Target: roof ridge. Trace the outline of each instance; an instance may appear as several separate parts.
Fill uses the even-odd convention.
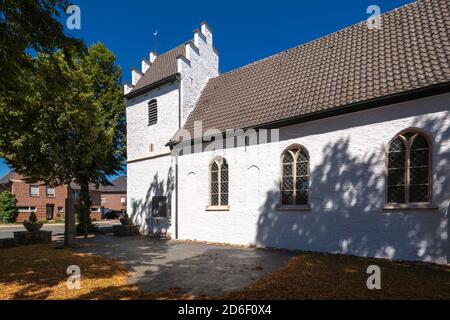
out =
[[[12,175],[16,174],[16,171],[14,169],[10,169],[7,173],[0,177],[0,183],[5,183],[1,181],[4,181],[5,179],[10,180],[12,176]]]
[[[349,29],[354,28],[362,24],[367,23],[367,18],[366,20],[360,21],[351,25],[315,39],[309,41],[298,45],[294,47],[289,48],[282,51],[260,59],[249,63],[245,65],[221,74],[216,77],[210,80],[213,80],[231,73],[236,72],[259,63],[261,63],[271,59],[274,59],[281,55],[297,49],[304,46],[311,45],[320,41],[324,41],[329,38],[337,34],[348,30]],[[382,17],[387,16],[385,15],[391,14],[408,6],[417,5],[420,0],[415,0],[415,1],[393,9],[381,14]]]

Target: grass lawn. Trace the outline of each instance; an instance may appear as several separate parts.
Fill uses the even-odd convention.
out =
[[[219,298],[226,299],[450,299],[450,267],[427,264],[396,262],[339,255],[305,253],[291,259],[285,267],[256,281],[240,291],[229,293],[221,297],[200,297],[215,299]],[[196,297],[188,296],[179,296],[176,289],[157,294],[143,294],[134,286],[126,284],[129,273],[119,261],[60,249],[48,245],[13,248],[0,250],[0,299],[191,299]],[[380,266],[382,290],[369,291],[366,286],[367,275],[365,270],[371,264]],[[81,269],[81,290],[68,290],[66,284],[66,270],[69,265],[78,265]]]

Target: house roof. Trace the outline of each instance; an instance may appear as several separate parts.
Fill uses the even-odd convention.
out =
[[[126,192],[127,190],[127,183],[126,185],[127,177],[125,176],[121,176],[112,181],[110,185],[101,185],[97,188],[95,184],[91,183],[89,185],[89,190],[93,191],[108,192]],[[73,182],[71,183],[70,184],[70,188],[76,190],[80,190],[80,187],[77,183]]]
[[[181,55],[181,56],[185,56],[185,45],[183,44],[161,55],[156,57],[156,58],[149,68],[139,80],[131,91],[130,93],[137,91],[146,87],[154,83],[165,79],[176,74],[178,72],[177,67],[177,57]]]
[[[11,179],[15,176],[16,172],[13,170],[10,171],[2,177],[0,179],[0,185],[4,185],[9,183]]]
[[[101,186],[100,187],[100,191],[105,192],[117,192],[126,193],[127,191],[127,176],[121,176],[112,181],[111,180],[111,185]]]
[[[203,131],[212,128],[220,130],[257,127],[261,125],[301,116],[335,109],[365,101],[444,83],[450,82],[450,2],[446,0],[421,0],[382,15],[381,28],[370,30],[365,21],[319,39],[280,53],[209,80],[184,127],[192,133],[195,121],[202,121]]]
[[[81,189],[80,185],[72,181],[69,185],[70,189],[76,190],[80,190]],[[98,189],[95,184],[91,183],[89,185],[89,190],[92,191],[97,191],[101,188],[99,187]]]
[[[100,185],[98,189],[95,184],[89,184],[89,190],[97,190],[103,192],[126,192],[127,190],[127,177],[125,176],[121,176],[112,181],[111,180],[111,185]],[[0,185],[3,185],[9,183],[10,181],[16,174],[15,170],[11,170],[11,171],[7,173],[7,174],[0,178]],[[80,190],[80,186],[74,182],[70,183],[70,189]]]

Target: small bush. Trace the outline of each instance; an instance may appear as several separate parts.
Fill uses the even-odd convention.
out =
[[[38,221],[37,216],[33,211],[30,215],[29,219],[27,220],[30,222],[37,223]]]
[[[87,223],[88,234],[95,234],[100,232],[98,225],[92,223],[92,221],[91,221]],[[84,225],[79,223],[76,225],[76,229],[77,235],[84,235]]]
[[[0,193],[0,223],[15,223],[18,215],[18,211],[16,207],[17,200],[16,199],[15,195],[8,191],[3,191],[5,192]]]

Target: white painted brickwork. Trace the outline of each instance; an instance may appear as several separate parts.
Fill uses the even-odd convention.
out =
[[[182,59],[179,59],[178,64],[178,70],[182,76],[182,126],[194,107],[196,102],[200,96],[201,92],[209,79],[218,76],[218,69],[219,59],[213,48],[209,43],[205,42],[204,38],[199,37],[198,46],[196,47],[189,44],[186,45],[186,50],[189,61],[188,63]]]
[[[255,244],[259,246],[352,254],[356,255],[446,263],[449,252],[447,237],[450,194],[450,94],[433,97],[343,116],[281,128],[279,143],[187,155],[179,157],[179,184],[180,191],[179,238],[238,244]],[[435,142],[433,155],[434,203],[440,209],[422,210],[384,211],[384,187],[385,147],[398,132],[409,127],[421,128],[432,136]],[[279,199],[280,156],[284,149],[294,143],[303,145],[309,150],[311,166],[311,211],[278,211]],[[215,155],[225,156],[229,163],[230,187],[230,212],[206,211],[208,199],[208,164]]]
[[[218,73],[218,57],[212,46],[212,35],[204,24],[201,29],[208,32],[207,38],[199,36],[196,47],[187,44],[188,53],[186,58],[178,58],[178,70],[181,80],[181,100],[179,94],[180,83],[177,81],[172,84],[166,85],[143,94],[127,101],[127,137],[128,167],[128,210],[132,215],[133,220],[141,226],[141,231],[149,234],[161,228],[154,225],[154,220],[150,219],[151,204],[153,196],[166,196],[170,199],[169,212],[172,216],[171,220],[167,221],[168,235],[175,236],[174,223],[174,210],[175,206],[174,185],[174,167],[169,148],[165,146],[178,129],[180,124],[180,119],[179,115],[181,110],[181,122],[185,121],[209,78],[216,77]],[[157,99],[158,109],[158,123],[148,127],[148,102]],[[155,54],[151,53],[149,63],[154,62]],[[133,73],[134,81],[138,75],[136,71]],[[153,147],[153,153],[150,148],[151,143]],[[148,67],[145,61],[144,69]],[[133,202],[137,208],[133,209]],[[126,90],[132,90],[128,86]]]
[[[179,157],[179,218],[178,222],[179,238],[186,239],[239,244],[254,244],[259,246],[351,254],[356,255],[447,263],[450,253],[448,237],[450,227],[448,223],[450,191],[450,93],[348,115],[280,128],[280,141],[262,145],[198,153]],[[179,94],[180,82],[175,82],[127,101],[128,161],[128,210],[143,232],[154,232],[159,228],[149,216],[153,195],[169,197],[171,218],[164,227],[170,236],[175,237],[175,158],[168,154],[169,150],[165,145],[179,127],[181,106],[181,124],[186,121],[208,79],[218,75],[218,57],[212,46],[212,35],[206,26],[201,26],[206,38],[197,33],[194,38],[195,47],[188,44],[187,58],[178,58],[178,68],[181,79],[181,100]],[[428,132],[434,141],[433,158],[433,201],[437,208],[433,210],[384,210],[385,164],[385,147],[394,136],[407,127],[418,127]],[[304,145],[310,153],[311,173],[311,211],[282,211],[278,209],[279,198],[280,157],[283,150],[293,143]],[[208,199],[208,164],[217,155],[225,156],[229,164],[230,211],[207,211]],[[158,100],[158,124],[148,127],[148,102],[152,99]],[[154,152],[150,152],[149,144],[154,144]]]
[[[138,159],[170,151],[165,145],[178,128],[178,109],[179,107],[178,82],[171,85],[167,85],[143,95],[132,99],[128,101],[127,112],[127,138],[128,142],[127,147],[128,157],[128,161],[132,161]],[[157,99],[158,109],[158,121],[156,125],[148,126],[148,102],[154,99]],[[150,153],[149,144],[154,144],[154,152]]]
[[[128,209],[134,222],[141,226],[141,231],[146,234],[152,231],[148,229],[154,227],[158,229],[154,224],[149,223],[152,200],[153,196],[167,196],[169,203],[169,213],[173,214],[175,205],[174,185],[175,177],[173,159],[170,155],[153,159],[128,164],[127,171]],[[167,234],[174,235],[174,223],[167,229]]]

